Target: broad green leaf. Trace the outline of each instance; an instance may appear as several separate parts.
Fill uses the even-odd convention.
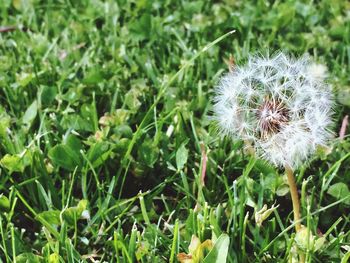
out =
[[[150,37],[151,29],[152,28],[151,15],[149,14],[143,14],[143,15],[129,24],[130,35],[132,38],[133,39],[137,41],[141,41]]]
[[[64,129],[73,129],[77,131],[86,131],[93,132],[94,130],[93,124],[90,120],[90,122],[79,115],[77,114],[71,114],[66,116],[62,119],[61,124]]]
[[[350,192],[348,186],[344,183],[340,182],[335,184],[334,184],[330,186],[327,192],[330,195],[334,197],[338,200],[350,195]],[[350,205],[350,198],[349,198],[345,200],[344,199],[344,203],[348,205]]]
[[[115,135],[119,137],[120,138],[132,138],[133,131],[132,130],[129,125],[122,125],[124,124],[116,126],[113,130]]]
[[[57,253],[53,253],[51,254],[50,254],[48,259],[48,263],[57,263],[61,262],[59,260],[59,255]]]
[[[86,210],[88,203],[88,201],[84,199],[82,200],[80,200],[77,206],[78,212],[80,215],[81,215],[84,210]]]
[[[76,221],[79,219],[80,215],[78,215],[78,211],[76,207],[68,207],[62,214],[63,220],[65,220],[70,226],[74,226]]]
[[[1,159],[0,163],[2,166],[9,170],[10,174],[13,172],[23,172],[25,167],[21,159],[18,155],[13,155],[7,154]]]
[[[22,118],[23,124],[24,124],[28,127],[30,126],[32,122],[35,118],[37,114],[38,109],[38,105],[36,100],[34,100],[32,104],[28,107]]]
[[[115,151],[120,154],[123,155],[124,155],[127,150],[128,147],[130,142],[130,139],[126,138],[121,138],[123,139],[118,140],[115,145]]]
[[[92,68],[85,74],[84,80],[83,78],[83,83],[87,85],[95,85],[103,81],[103,74],[100,67],[96,66]]]
[[[40,263],[41,261],[40,257],[31,253],[22,253],[15,258],[15,262],[20,263]]]
[[[204,257],[203,263],[225,263],[227,259],[228,250],[229,246],[229,241],[230,243],[229,236],[226,234],[221,234],[215,243],[214,247],[212,249],[205,258]]]
[[[140,161],[144,164],[150,167],[153,167],[158,158],[159,150],[154,144],[152,140],[148,138],[149,139],[144,140],[144,141],[138,149],[138,156]]]
[[[8,198],[2,194],[0,196],[0,212],[9,212],[10,210],[10,202]]]
[[[25,87],[34,79],[35,75],[33,73],[29,73],[23,72],[19,74],[16,77],[17,82],[20,86]]]
[[[47,86],[43,86],[42,88],[41,86],[41,102],[42,104],[47,106],[51,105],[51,104],[54,100],[57,94],[57,88],[53,86],[52,87]]]
[[[176,161],[177,169],[179,170],[183,169],[185,164],[187,163],[188,155],[188,151],[185,146],[185,144],[182,144],[179,148],[176,153]]]
[[[96,142],[98,143],[94,143],[90,148],[87,153],[87,157],[91,163],[94,168],[99,166],[105,162],[109,157],[111,152],[111,150],[109,150],[109,144],[105,142]]]
[[[27,150],[26,150],[20,154],[13,154],[15,155],[6,154],[0,161],[1,166],[6,167],[4,168],[8,169],[10,174],[14,172],[23,172],[26,167],[32,164],[32,153],[29,149]]]
[[[140,91],[135,88],[133,88],[128,91],[125,96],[125,102],[128,107],[132,112],[136,112],[140,107],[142,103],[141,103],[139,99],[138,99],[140,95],[142,95]]]
[[[72,149],[72,150],[79,151],[82,149],[82,145],[80,140],[75,136],[71,134],[67,137],[67,138],[65,142],[65,146],[66,145]]]
[[[51,210],[49,211],[45,211],[38,214],[37,217],[39,216],[43,218],[44,220],[53,225],[60,225],[60,211],[56,210]]]
[[[82,165],[79,149],[73,149],[66,145],[62,144],[58,145],[49,150],[49,156],[53,163],[66,169],[72,171],[78,166],[78,167]]]
[[[83,212],[87,207],[88,201],[86,200],[80,200],[77,206],[73,207],[70,207],[65,210],[64,211],[62,215],[63,219],[70,225],[73,226],[75,223],[81,216]]]

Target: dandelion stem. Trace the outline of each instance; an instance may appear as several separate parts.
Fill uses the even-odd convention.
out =
[[[295,179],[293,171],[291,167],[287,165],[285,167],[286,174],[287,172],[288,182],[289,186],[292,200],[294,217],[294,220],[296,232],[300,231],[301,227],[300,208],[300,204],[297,187],[295,181]],[[303,252],[299,251],[299,255],[300,263],[304,263],[305,261],[305,256]]]
[[[297,232],[301,229],[300,214],[300,205],[298,193],[297,188],[295,181],[295,179],[292,168],[290,166],[286,165],[285,168],[285,170],[287,174],[289,187],[292,200],[294,217],[295,227],[295,228]]]

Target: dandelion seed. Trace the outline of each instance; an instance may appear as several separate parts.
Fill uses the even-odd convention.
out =
[[[327,76],[327,67],[321,64],[317,64],[313,63],[314,64],[310,64],[308,68],[308,73],[310,76],[311,77],[322,80],[326,78]]]
[[[246,66],[237,66],[222,78],[216,90],[216,94],[214,98],[214,117],[221,133],[235,139],[240,139],[250,142],[258,156],[277,166],[282,167],[288,166],[294,169],[301,165],[315,151],[317,146],[326,144],[332,135],[329,128],[332,123],[332,98],[330,88],[324,81],[326,70],[325,66],[313,64],[306,55],[298,59],[294,59],[282,53],[269,57],[263,57],[253,56],[249,58]]]

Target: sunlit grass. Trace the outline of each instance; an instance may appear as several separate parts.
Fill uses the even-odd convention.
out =
[[[322,1],[317,3],[249,1],[202,2],[198,1],[43,1],[1,1],[0,6],[0,233],[0,259],[5,262],[90,262],[94,260],[109,262],[177,262],[177,256],[192,254],[189,246],[194,235],[200,239],[196,252],[204,251],[202,262],[215,262],[216,254],[224,255],[227,248],[227,262],[286,262],[296,255],[295,246],[305,247],[306,262],[346,262],[350,256],[349,197],[349,137],[336,139],[343,117],[349,113],[350,90],[349,86],[350,38],[349,4],[344,1]],[[282,172],[244,153],[242,141],[232,142],[218,136],[210,121],[212,92],[220,76],[229,69],[227,63],[231,54],[236,63],[244,63],[249,53],[284,50],[297,55],[308,53],[317,61],[326,65],[337,103],[334,128],[335,138],[329,148],[319,150],[314,159],[295,172],[301,202],[302,224],[310,229],[314,244],[300,242],[294,232],[293,215],[286,177]],[[268,208],[279,205],[259,226],[254,215],[266,204]]]

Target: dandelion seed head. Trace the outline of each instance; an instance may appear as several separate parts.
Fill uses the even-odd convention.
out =
[[[281,52],[274,56],[250,56],[245,66],[236,66],[233,71],[225,75],[218,84],[214,98],[214,118],[221,133],[234,139],[240,139],[250,142],[259,156],[277,166],[289,166],[295,169],[304,162],[316,149],[317,145],[325,145],[333,135],[329,128],[332,124],[332,110],[333,100],[330,88],[324,81],[326,70],[325,66],[313,64],[308,56],[304,56],[298,59],[292,58]]]

